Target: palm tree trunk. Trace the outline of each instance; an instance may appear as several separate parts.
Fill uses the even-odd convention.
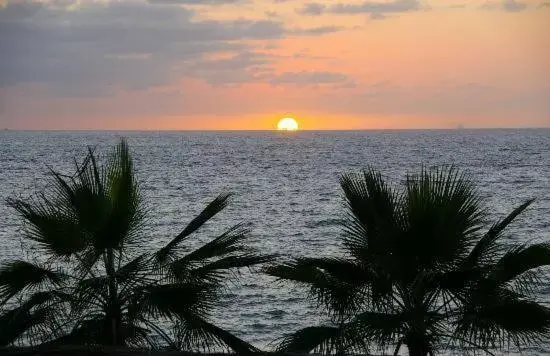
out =
[[[107,315],[107,320],[109,324],[110,336],[109,340],[111,345],[118,345],[122,343],[120,339],[121,315],[118,299],[118,295],[116,277],[114,251],[110,248],[107,252],[106,266],[106,270],[108,278],[108,291],[109,299]]]
[[[410,356],[427,356],[429,353],[430,352],[426,349],[425,349],[423,345],[419,344],[414,344],[412,345],[408,345],[409,355]]]
[[[412,334],[407,337],[405,341],[409,352],[409,356],[426,356],[430,354],[432,350],[431,345],[427,342],[425,337],[421,334]]]

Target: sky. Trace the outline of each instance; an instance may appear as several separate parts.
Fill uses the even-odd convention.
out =
[[[393,129],[477,127],[550,127],[550,0],[162,0],[0,0],[0,128],[19,129],[241,130],[272,129],[281,117],[293,116],[303,129]]]

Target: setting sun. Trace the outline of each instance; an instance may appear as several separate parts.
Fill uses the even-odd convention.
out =
[[[299,126],[296,120],[292,118],[283,118],[278,122],[277,129],[281,131],[295,131],[299,129]]]

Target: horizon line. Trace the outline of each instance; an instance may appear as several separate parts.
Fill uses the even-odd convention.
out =
[[[286,134],[291,134],[301,132],[341,132],[364,131],[464,131],[487,130],[516,130],[521,129],[525,130],[550,129],[550,126],[528,126],[526,127],[468,127],[446,128],[360,128],[338,129],[300,129],[292,132],[275,129],[138,129],[96,128],[88,128],[70,129],[72,128],[38,129],[8,128],[0,129],[0,132],[88,132],[283,132]]]

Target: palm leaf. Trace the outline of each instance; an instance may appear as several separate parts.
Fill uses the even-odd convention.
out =
[[[399,257],[413,271],[424,268],[430,268],[436,270],[453,264],[462,256],[466,256],[477,237],[477,233],[482,227],[484,212],[480,204],[480,199],[476,193],[472,183],[465,175],[451,167],[442,169],[424,170],[418,175],[408,175],[406,182],[406,197],[404,203],[404,211],[408,225],[407,232],[399,242]]]
[[[226,347],[232,350],[239,355],[245,355],[258,352],[259,350],[250,344],[227,331],[209,322],[205,319],[195,314],[190,313],[176,325],[180,345],[185,349],[200,349],[204,351],[209,351],[215,347]]]
[[[467,266],[471,266],[475,265],[488,259],[489,261],[494,258],[498,248],[495,243],[502,234],[502,233],[509,224],[513,222],[515,218],[528,208],[535,200],[529,200],[524,203],[513,210],[508,216],[492,226],[489,230],[477,243],[471,251],[464,263]]]
[[[4,264],[0,269],[0,300],[7,300],[24,290],[32,291],[42,287],[49,283],[58,287],[66,279],[66,275],[58,271],[51,270],[39,265],[20,260],[16,260]]]
[[[347,326],[348,329],[354,330],[354,335],[358,336],[362,339],[368,340],[374,342],[380,347],[385,347],[397,343],[401,335],[403,335],[407,320],[406,315],[399,313],[384,313],[368,311],[356,315],[352,321]]]
[[[511,341],[517,346],[528,344],[532,345],[548,339],[550,335],[550,309],[538,303],[532,301],[519,299],[508,294],[503,298],[491,298],[485,302],[479,302],[471,301],[470,307],[465,308],[456,322],[455,335],[470,342],[486,347],[499,347]]]
[[[188,272],[188,275],[191,280],[198,279],[202,279],[213,282],[221,282],[228,279],[228,274],[232,272],[232,270],[246,267],[250,267],[261,264],[273,261],[273,256],[261,255],[250,253],[245,253],[234,256],[227,256],[211,262],[209,262],[199,267],[193,269]]]
[[[231,194],[222,194],[217,197],[211,202],[207,206],[200,214],[196,217],[172,240],[164,247],[157,252],[156,255],[159,262],[165,262],[167,258],[171,256],[175,247],[182,241],[196,231],[226,207],[231,196]]]
[[[171,271],[175,277],[180,276],[185,276],[188,271],[198,264],[202,265],[210,259],[227,256],[234,254],[246,253],[249,249],[242,245],[241,242],[247,238],[249,230],[244,228],[242,223],[231,228],[218,237],[182,257],[171,262],[169,266]]]
[[[215,289],[211,284],[198,282],[192,283],[180,283],[151,286],[143,288],[141,292],[137,293],[134,298],[130,303],[135,305],[135,313],[141,315],[147,315],[155,318],[160,317],[166,318],[174,320],[183,318],[189,313],[206,316],[212,308],[218,296]]]
[[[144,214],[143,203],[139,185],[134,174],[133,163],[130,155],[128,146],[125,140],[121,140],[110,158],[107,169],[107,194],[111,203],[110,219],[107,223],[107,229],[109,232],[109,240],[110,246],[118,248],[124,243],[129,243],[139,236],[145,215]]]
[[[7,204],[14,209],[25,220],[29,223],[27,231],[27,237],[39,243],[39,246],[45,249],[47,253],[63,257],[72,255],[83,250],[87,245],[87,239],[74,216],[66,215],[55,206],[37,201],[33,204],[17,199],[8,199]]]
[[[310,289],[310,295],[331,314],[342,318],[364,306],[367,288],[374,278],[370,271],[351,261],[334,258],[300,258],[293,261],[279,265],[266,268],[265,273],[283,280],[287,280],[304,284]]]
[[[336,352],[342,352],[344,347],[343,331],[340,327],[326,326],[316,326],[314,327],[307,327],[300,330],[283,338],[277,347],[277,351],[281,352],[298,353],[302,353],[306,354],[312,352],[324,354],[332,354]]]
[[[513,280],[526,272],[539,268],[539,267],[550,266],[550,243],[538,243],[529,246],[525,245],[511,249],[502,256],[495,265],[489,277],[489,279],[501,282],[508,282]]]
[[[363,175],[345,174],[340,177],[340,184],[346,198],[346,204],[349,214],[343,226],[345,231],[344,244],[351,254],[360,258],[367,249],[378,251],[385,250],[388,240],[399,231],[400,221],[396,205],[397,197],[393,190],[386,185],[380,173],[371,169],[363,171]]]
[[[5,346],[14,343],[15,341],[26,337],[26,341],[32,344],[39,343],[46,339],[56,332],[56,330],[48,330],[47,325],[56,325],[56,320],[62,309],[56,308],[56,300],[66,300],[65,294],[54,292],[38,292],[33,294],[24,302],[16,308],[3,312],[0,316],[0,346]]]

